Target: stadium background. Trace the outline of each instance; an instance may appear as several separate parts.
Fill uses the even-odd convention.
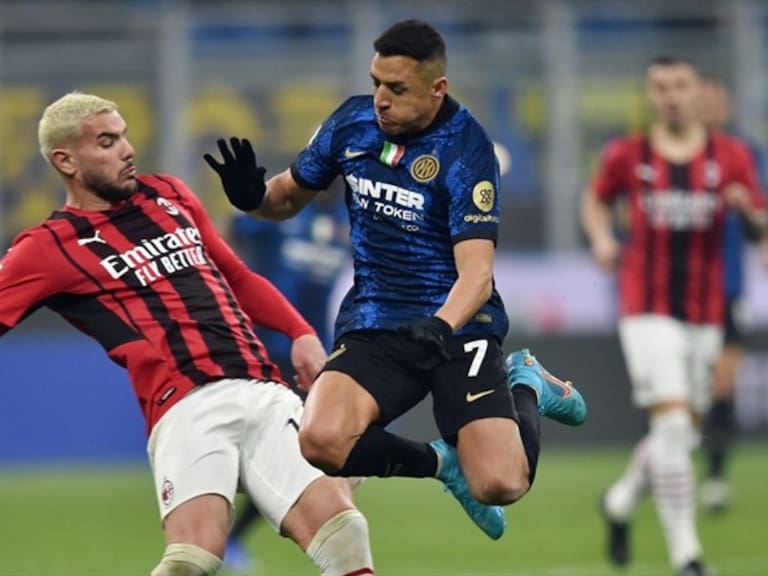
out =
[[[0,248],[6,247],[17,232],[42,220],[64,197],[58,181],[37,152],[35,125],[45,104],[71,89],[91,91],[116,100],[127,119],[140,170],[177,173],[193,185],[224,233],[232,213],[212,173],[200,159],[219,136],[248,135],[272,174],[288,164],[324,117],[348,94],[368,91],[371,42],[388,23],[407,16],[428,19],[443,31],[448,44],[451,92],[474,111],[497,144],[503,167],[503,226],[496,279],[512,318],[508,349],[529,345],[552,371],[575,380],[590,401],[590,422],[576,431],[544,423],[545,452],[535,494],[510,511],[510,535],[501,543],[485,543],[432,482],[371,481],[360,490],[360,503],[371,519],[375,550],[381,574],[612,574],[602,558],[602,533],[594,502],[611,477],[620,470],[626,450],[643,429],[642,419],[630,408],[626,375],[616,337],[614,283],[591,263],[578,225],[577,201],[600,146],[611,136],[642,127],[647,118],[642,85],[643,63],[661,51],[690,56],[706,73],[722,76],[734,90],[736,130],[763,146],[768,141],[767,2],[755,0],[649,0],[365,1],[1,0],[0,5]],[[99,347],[41,310],[0,342],[0,575],[107,574],[145,573],[160,554],[161,542],[144,455],[143,422],[124,374],[106,360]],[[768,426],[768,274],[751,254],[747,292],[755,326],[737,389],[737,410],[746,440],[733,465],[737,504],[729,518],[703,518],[704,543],[721,574],[768,574],[768,556],[759,538],[761,517],[768,508],[766,430]],[[266,575],[312,573],[300,554],[261,527],[251,539]],[[650,506],[638,526],[638,561],[629,574],[666,573],[664,551]],[[428,405],[397,423],[403,433],[420,438],[433,437]]]

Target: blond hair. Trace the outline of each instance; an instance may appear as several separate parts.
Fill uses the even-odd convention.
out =
[[[40,151],[43,157],[50,163],[50,157],[53,149],[71,139],[80,135],[82,122],[87,118],[97,114],[117,111],[117,105],[113,102],[91,94],[87,94],[75,91],[67,94],[52,103],[46,107],[39,122],[38,131],[38,139]]]

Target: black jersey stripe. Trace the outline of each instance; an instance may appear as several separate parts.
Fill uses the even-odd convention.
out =
[[[99,315],[93,324],[93,328],[89,329],[92,323],[88,318],[82,318],[78,312],[70,308],[66,299],[55,298],[49,298],[44,304],[78,326],[86,330],[100,342],[107,351],[113,348],[106,343],[112,339],[121,343],[134,341],[141,337],[139,329],[125,303],[109,293],[101,282],[78,263],[67,250],[61,240],[51,226],[47,223],[42,226],[48,232],[64,258],[79,272],[99,288],[100,292],[110,298],[116,308],[120,308],[128,319],[131,325],[127,325],[110,311],[117,321],[112,323],[107,320],[105,314]],[[51,220],[73,220],[74,216],[64,212],[56,212],[51,216]],[[86,234],[93,236],[94,232],[92,226]],[[83,310],[79,304],[77,310]]]
[[[229,306],[237,319],[240,332],[245,338],[248,343],[250,351],[262,365],[262,372],[265,379],[271,379],[273,375],[272,367],[262,353],[261,348],[257,340],[248,318],[244,315],[241,307],[230,289],[228,284],[217,267],[214,265],[211,266],[212,273],[224,295]],[[156,178],[168,186],[173,192],[180,203],[184,200],[172,182],[157,175]],[[142,183],[149,195],[158,195],[157,191]],[[179,223],[188,222],[181,214],[173,218]]]
[[[703,242],[703,251],[702,258],[708,270],[711,264],[718,261],[716,247],[722,245],[722,234],[721,236],[722,225],[719,227],[713,224],[713,232],[704,235]],[[710,133],[708,138],[706,152],[706,158],[707,164],[704,168],[704,188],[707,192],[716,193],[716,179],[712,177],[709,173],[713,166],[717,166],[716,150],[714,139]],[[709,317],[709,308],[708,304],[711,296],[710,288],[711,282],[709,277],[705,276],[700,283],[699,290],[699,301],[701,313],[701,319]],[[715,213],[712,218],[718,218]]]
[[[46,300],[45,305],[61,315],[80,330],[96,339],[107,352],[124,344],[144,339],[141,334],[126,324],[116,313],[100,301],[90,295],[58,294]]]
[[[169,274],[165,278],[182,298],[190,315],[197,323],[197,333],[204,343],[207,357],[221,369],[221,375],[237,378],[250,376],[248,363],[241,353],[231,328],[220,307],[211,305],[216,299],[214,292],[196,267],[191,266],[182,274]],[[169,233],[146,212],[142,210],[141,217],[131,219],[130,225],[125,225],[118,219],[113,220],[113,225],[127,239],[138,246],[145,239],[163,236]],[[186,228],[197,228],[180,212],[176,214],[169,214],[179,226]],[[187,341],[179,324],[174,319],[168,325],[170,330],[177,333],[178,340]],[[157,196],[157,192],[142,183],[139,193],[144,193],[150,198]],[[210,374],[206,380],[211,381]]]
[[[190,349],[182,335],[180,326],[176,320],[172,318],[160,296],[151,286],[142,286],[135,274],[126,273],[121,278],[125,285],[139,295],[158,324],[163,327],[173,358],[179,371],[198,385],[208,382],[211,378],[195,366]],[[60,213],[62,217],[70,221],[79,237],[90,237],[95,235],[95,230],[91,222],[88,218],[67,213]],[[101,260],[111,256],[118,256],[118,251],[113,247],[107,244],[92,242],[83,247],[89,250]],[[109,225],[122,233],[116,225],[119,221],[126,221],[131,212],[140,212],[136,206],[129,204],[120,209],[126,214],[115,214],[109,221]],[[121,301],[120,304],[130,312],[129,308]]]
[[[647,249],[644,259],[644,294],[645,298],[644,309],[648,312],[654,312],[655,283],[654,264],[656,256],[655,234],[650,219],[646,219],[644,234],[647,239],[646,243]],[[648,174],[655,174],[655,170],[652,169],[652,149],[649,137],[644,137],[640,143],[641,166],[650,168]],[[645,196],[653,193],[653,179],[649,177],[641,182],[640,196],[639,201],[643,201]]]
[[[688,284],[689,250],[691,238],[691,232],[686,229],[677,229],[673,227],[669,232],[669,295],[670,313],[673,317],[683,320],[688,320],[688,311],[685,307]],[[669,177],[670,188],[681,194],[690,194],[691,184],[691,164],[669,163],[670,179]]]

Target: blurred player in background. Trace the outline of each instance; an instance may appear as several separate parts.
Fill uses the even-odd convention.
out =
[[[281,222],[257,220],[239,212],[232,220],[231,231],[234,247],[250,268],[274,283],[277,287],[317,331],[327,351],[332,347],[332,329],[329,310],[331,294],[338,276],[349,261],[349,239],[345,205],[339,193],[328,193],[309,205],[294,218]],[[251,570],[255,565],[243,541],[244,536],[261,515],[251,501],[247,501],[237,516],[228,540],[224,566],[239,571]],[[255,331],[284,375],[292,374],[291,341],[283,333],[258,327]]]
[[[329,349],[332,345],[333,330],[329,308],[331,293],[338,277],[349,262],[349,234],[345,204],[338,190],[321,196],[293,218],[280,222],[257,220],[241,212],[233,218],[231,228],[232,241],[238,253],[250,268],[271,281],[317,331],[321,340]],[[257,327],[257,334],[270,352],[270,356],[287,375],[291,371],[290,342],[282,333]]]
[[[447,94],[445,43],[438,31],[425,22],[410,20],[395,23],[375,40],[371,71],[373,95],[350,97],[325,121],[291,167],[266,181],[248,140],[219,141],[223,164],[206,154],[206,161],[219,175],[228,198],[237,207],[257,217],[281,220],[294,216],[340,175],[345,179],[355,270],[354,283],[343,302],[336,322],[336,346],[308,397],[300,431],[301,451],[310,462],[333,475],[436,477],[453,493],[476,524],[491,538],[499,538],[505,529],[503,510],[495,505],[512,503],[527,493],[534,478],[539,452],[538,410],[569,424],[581,424],[587,413],[582,397],[568,384],[550,378],[527,350],[509,356],[507,381],[501,347],[509,322],[493,281],[494,252],[499,223],[498,166],[491,141],[469,111]],[[435,419],[443,439],[430,443],[415,442],[392,434],[384,427],[432,393]]]
[[[744,351],[744,342],[747,329],[747,306],[744,299],[746,241],[750,239],[741,217],[738,213],[730,212],[726,216],[724,234],[725,312],[724,346],[715,367],[713,380],[712,403],[704,421],[703,442],[706,458],[706,477],[701,487],[701,499],[706,508],[712,511],[721,511],[727,506],[730,492],[726,477],[726,469],[736,428],[734,409],[734,391],[736,378]],[[731,111],[730,96],[724,82],[715,78],[705,78],[702,83],[700,111],[704,122],[711,130],[726,130],[729,126]],[[748,142],[761,184],[765,185],[765,159],[761,149]]]
[[[326,476],[302,459],[297,438],[303,403],[287,386],[251,328],[251,322],[281,331],[292,339],[294,365],[300,384],[310,385],[327,356],[314,330],[268,280],[249,271],[219,236],[198,199],[180,179],[167,175],[137,175],[126,123],[114,103],[92,95],[72,92],[46,107],[39,124],[40,151],[65,182],[67,203],[40,225],[20,234],[0,263],[0,334],[6,332],[41,305],[49,307],[102,345],[111,359],[127,369],[139,403],[147,421],[148,450],[167,547],[151,576],[208,576],[218,573],[224,553],[236,490],[240,483],[274,528],[297,543],[324,575],[373,574],[366,519],[353,506],[348,482]]]
[[[727,210],[736,211],[755,232],[764,230],[763,200],[750,150],[742,141],[719,132],[709,132],[699,116],[700,79],[695,67],[686,60],[664,56],[651,61],[646,70],[646,89],[654,114],[654,122],[646,134],[616,139],[605,147],[597,173],[583,198],[582,217],[595,259],[606,270],[620,269],[620,311],[619,334],[632,384],[634,404],[648,411],[649,433],[637,444],[625,473],[603,496],[603,512],[609,525],[609,555],[620,566],[629,560],[628,527],[634,510],[648,486],[651,490],[667,543],[671,563],[679,576],[696,576],[707,573],[696,527],[692,452],[698,438],[699,421],[710,400],[711,370],[720,353],[724,320],[723,243],[724,222]],[[611,203],[622,194],[629,199],[630,227],[628,243],[622,251],[611,229]]]

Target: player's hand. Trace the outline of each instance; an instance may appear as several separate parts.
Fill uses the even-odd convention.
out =
[[[726,185],[723,191],[723,194],[726,205],[731,209],[742,214],[745,214],[752,210],[752,204],[748,189],[742,184],[737,182],[733,182]]]
[[[327,358],[326,352],[321,342],[317,336],[313,335],[305,335],[299,337],[293,341],[291,352],[291,361],[296,373],[294,378],[297,386],[301,391],[308,392],[312,384],[323,367]]]
[[[258,209],[262,202],[266,193],[265,175],[266,169],[258,165],[255,154],[249,140],[232,137],[230,141],[231,149],[224,139],[218,139],[217,144],[224,162],[220,163],[209,154],[204,154],[203,158],[214,171],[218,174],[225,192],[231,204],[237,208],[246,212]]]
[[[398,327],[397,332],[405,339],[411,342],[408,349],[412,351],[410,360],[414,366],[422,370],[431,370],[451,358],[446,348],[446,344],[453,333],[453,329],[447,322],[436,316],[420,319]]]
[[[616,239],[611,234],[606,236],[598,237],[592,242],[592,253],[595,260],[602,269],[609,271],[615,271],[618,262],[621,250],[620,246]]]

